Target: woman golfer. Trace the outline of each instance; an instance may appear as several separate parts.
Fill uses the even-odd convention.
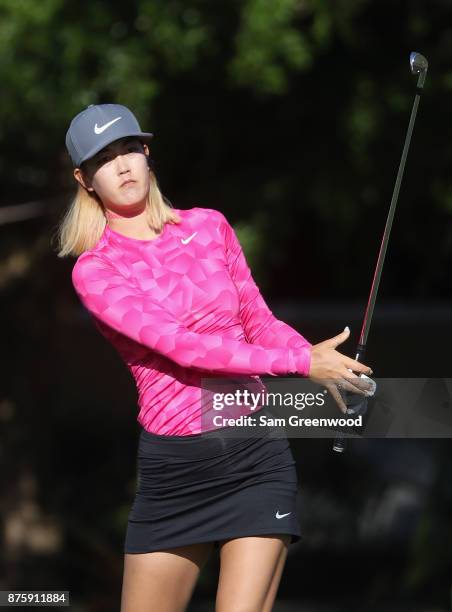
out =
[[[138,487],[127,523],[121,612],[176,612],[187,608],[199,574],[215,544],[219,549],[221,567],[216,602],[216,612],[239,610],[266,612],[272,609],[290,543],[301,539],[296,510],[297,474],[288,439],[284,436],[218,437],[218,428],[201,432],[201,378],[248,377],[256,383],[259,375],[280,376],[296,374],[318,381],[341,380],[342,387],[363,394],[369,385],[352,372],[369,373],[370,368],[334,350],[348,336],[349,330],[314,346],[288,325],[273,316],[256,286],[233,228],[219,210],[204,208],[176,209],[162,196],[150,161],[149,142],[153,134],[143,133],[133,113],[121,104],[90,105],[72,120],[65,139],[79,189],[59,228],[59,256],[78,256],[71,275],[75,290],[99,331],[114,345],[136,381],[141,431],[138,446]],[[336,387],[328,386],[342,410],[346,409]]]

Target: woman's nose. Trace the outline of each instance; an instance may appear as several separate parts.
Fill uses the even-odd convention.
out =
[[[119,154],[116,157],[116,165],[119,173],[121,174],[128,171],[129,170],[125,157]]]

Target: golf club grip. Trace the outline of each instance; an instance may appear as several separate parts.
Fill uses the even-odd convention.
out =
[[[343,432],[339,432],[336,436],[334,442],[332,449],[336,452],[343,453],[346,448],[346,439]],[[359,343],[357,347],[356,353],[355,360],[361,363],[364,357],[366,348],[364,344]]]

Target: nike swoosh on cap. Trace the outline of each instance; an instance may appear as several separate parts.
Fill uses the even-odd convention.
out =
[[[102,126],[98,127],[97,122],[94,127],[94,131],[96,134],[100,134],[102,133],[109,127],[123,117],[119,116],[107,123]]]

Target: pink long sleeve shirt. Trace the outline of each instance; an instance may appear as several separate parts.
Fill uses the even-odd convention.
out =
[[[128,367],[136,382],[139,411],[137,420],[146,430],[163,435],[189,435],[206,431],[201,426],[201,379],[206,377],[249,376],[259,380],[259,375],[278,376],[293,374],[308,376],[310,366],[311,344],[294,329],[274,316],[264,300],[253,278],[234,230],[222,213],[214,209],[195,207],[190,209],[174,209],[183,220],[178,224],[166,223],[162,232],[156,239],[147,240],[131,238],[114,231],[107,225],[97,245],[79,255],[72,272],[73,285],[82,303],[89,312],[97,328],[115,348]]]

